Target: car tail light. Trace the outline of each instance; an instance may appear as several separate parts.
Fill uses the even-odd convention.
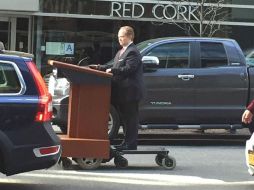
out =
[[[33,62],[27,62],[28,67],[33,75],[34,80],[39,94],[39,100],[38,109],[35,117],[35,121],[41,122],[50,121],[52,118],[52,97],[50,93],[49,93],[45,83],[40,73]]]
[[[58,146],[43,147],[33,149],[33,151],[36,157],[41,157],[53,155],[58,154],[60,150],[60,145],[56,145]]]

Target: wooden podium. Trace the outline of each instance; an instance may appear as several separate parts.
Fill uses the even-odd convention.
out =
[[[69,80],[71,88],[70,89],[68,120],[68,126],[67,135],[59,135],[63,150],[62,157],[87,158],[109,158],[110,143],[108,137],[108,122],[110,106],[111,84],[111,80],[112,74],[87,68],[56,61],[50,61],[50,64],[59,69],[65,76]]]

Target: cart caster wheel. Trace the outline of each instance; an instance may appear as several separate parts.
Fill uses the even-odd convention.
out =
[[[114,163],[117,168],[126,168],[128,165],[128,160],[125,158],[121,156],[117,156],[116,158],[115,156]]]
[[[67,158],[61,158],[61,162],[63,170],[64,169],[70,169],[72,165],[72,163],[71,159]]]
[[[102,162],[103,159],[93,158],[75,158],[75,160],[81,169],[85,169],[90,170],[98,168]]]
[[[155,158],[155,161],[158,166],[162,166],[162,160],[164,157],[164,155],[158,154],[157,154]]]
[[[176,166],[176,161],[174,157],[167,155],[165,155],[162,160],[162,166],[166,169],[171,170],[175,168]]]

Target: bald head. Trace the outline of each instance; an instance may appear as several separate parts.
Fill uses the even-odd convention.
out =
[[[134,33],[134,29],[132,27],[128,26],[124,26],[119,29],[122,30],[124,34],[125,32],[126,37],[127,36],[133,41],[135,36]]]
[[[134,40],[134,31],[132,27],[128,26],[125,26],[121,27],[118,33],[118,40],[120,45],[122,46],[126,46],[131,42]]]

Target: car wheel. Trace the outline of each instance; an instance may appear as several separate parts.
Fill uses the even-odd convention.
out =
[[[111,105],[110,108],[109,118],[108,127],[108,131],[109,139],[114,139],[118,134],[120,126],[120,122],[119,115],[114,106]],[[58,124],[58,125],[60,129],[63,134],[67,134],[67,125],[65,124]]]
[[[102,161],[102,159],[96,158],[75,158],[74,160],[76,161],[81,169],[85,169],[90,170],[95,169],[99,167]]]
[[[65,124],[58,124],[58,125],[60,129],[63,134],[67,134],[67,125]]]

